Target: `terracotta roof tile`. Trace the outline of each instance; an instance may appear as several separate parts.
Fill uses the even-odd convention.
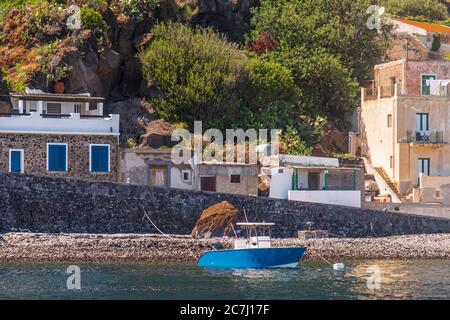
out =
[[[407,19],[403,19],[395,18],[394,20],[407,24],[418,27],[430,32],[449,33],[450,33],[450,27],[448,27],[441,25],[428,23],[422,22],[412,21]]]

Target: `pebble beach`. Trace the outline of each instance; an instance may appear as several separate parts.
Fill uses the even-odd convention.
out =
[[[234,238],[193,239],[189,236],[170,235],[171,239],[165,236],[149,234],[60,234],[26,233],[15,232],[13,233],[4,233],[0,239],[0,263],[124,263],[193,262],[214,243],[220,243],[227,249],[232,248]],[[282,239],[278,238],[273,239],[273,247],[302,246],[308,246],[304,260],[320,260],[325,259],[331,261],[341,260],[382,259],[450,259],[450,234],[433,234],[431,235],[412,235],[371,238],[319,238],[304,240],[293,238]]]

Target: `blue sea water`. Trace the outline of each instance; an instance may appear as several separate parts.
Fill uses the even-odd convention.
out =
[[[5,264],[0,265],[0,299],[450,299],[450,261],[446,260],[378,260],[374,261],[347,261],[344,271],[335,271],[329,264],[313,262],[303,262],[295,269],[235,270],[203,270],[192,264],[148,264],[80,265],[80,290],[67,290],[67,280],[70,275],[65,273],[69,264],[29,264],[25,265]]]

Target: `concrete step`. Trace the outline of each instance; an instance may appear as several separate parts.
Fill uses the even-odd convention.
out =
[[[402,196],[399,192],[396,186],[389,177],[383,168],[379,167],[377,167],[373,168],[377,171],[386,183],[388,186],[395,194],[400,200],[400,201],[404,202],[406,201],[406,197]]]

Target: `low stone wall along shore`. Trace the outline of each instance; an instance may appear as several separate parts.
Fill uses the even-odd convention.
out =
[[[0,263],[124,263],[187,262],[192,263],[196,261],[193,255],[200,256],[204,251],[209,250],[211,244],[219,242],[227,248],[232,248],[233,238],[193,239],[188,236],[175,236],[171,239],[160,235],[140,234],[50,234],[28,233],[4,233],[0,239]],[[308,249],[305,260],[320,260],[319,256],[332,261],[338,261],[356,259],[450,259],[450,234],[437,234],[435,235],[419,235],[397,236],[374,238],[327,238],[303,240],[292,238],[281,239],[277,238],[273,239],[273,247],[300,246],[306,245]]]
[[[199,192],[104,182],[97,182],[19,174],[8,174],[0,173],[0,232],[23,230],[38,233],[95,233],[100,234],[157,232],[148,220],[142,219],[145,210],[154,222],[165,234],[190,234],[203,210],[222,201],[228,201],[240,211],[240,221],[244,221],[244,211],[249,221],[274,222],[273,236],[282,238],[297,237],[297,231],[307,229],[311,221],[315,229],[327,230],[331,234],[343,237],[384,237],[396,235],[450,233],[450,219],[445,219],[395,212],[387,212],[340,206],[311,203],[209,192]]]

